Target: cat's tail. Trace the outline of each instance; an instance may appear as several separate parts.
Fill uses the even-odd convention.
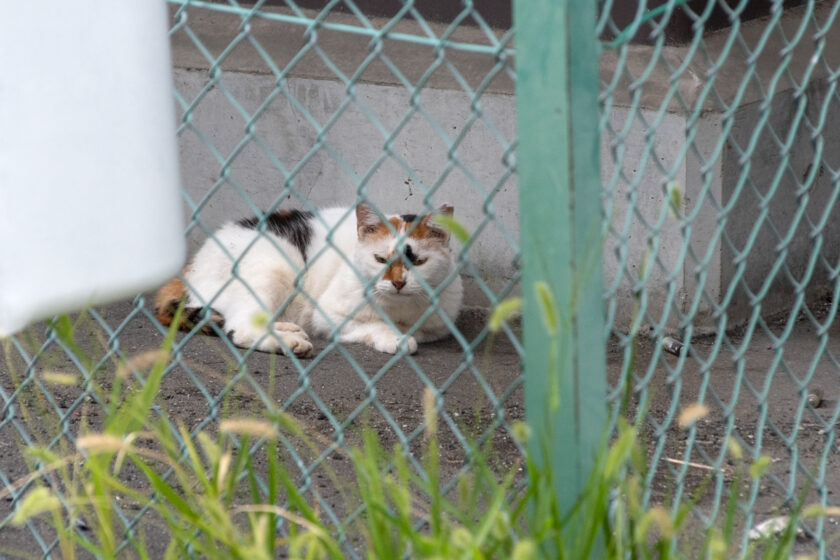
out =
[[[181,278],[175,278],[158,290],[154,300],[155,316],[162,325],[167,327],[171,325],[178,308],[187,296],[187,288]],[[178,326],[181,330],[190,330],[203,319],[202,307],[185,307]],[[206,334],[212,334],[214,331],[212,327],[214,323],[221,329],[224,325],[223,316],[211,309],[210,320],[202,325],[201,331]]]

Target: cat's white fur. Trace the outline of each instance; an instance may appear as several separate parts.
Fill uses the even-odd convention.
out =
[[[417,257],[427,261],[415,267],[402,267],[404,285],[399,291],[393,281],[383,277],[388,265],[377,262],[376,257],[391,257],[398,242],[394,235],[366,235],[352,208],[328,208],[311,220],[312,234],[306,251],[308,263],[292,243],[268,231],[261,233],[233,222],[225,224],[200,249],[184,275],[189,289],[187,307],[210,307],[223,316],[225,330],[237,346],[265,351],[282,351],[284,345],[298,356],[309,356],[313,348],[306,331],[330,337],[337,333],[339,342],[364,343],[382,352],[395,353],[403,344],[409,353],[416,353],[418,343],[437,340],[450,333],[440,314],[454,321],[461,307],[463,290],[460,276],[451,274],[455,267],[455,258],[449,248],[448,234],[427,239],[407,238]],[[451,275],[449,283],[437,294],[438,307],[410,337],[402,334],[414,326],[431,305],[431,298],[418,276],[434,291]],[[263,318],[273,316],[295,290],[295,280],[302,270],[300,292],[268,327]],[[365,284],[372,280],[370,297],[366,299]],[[399,330],[395,330],[382,318],[386,314]],[[373,227],[372,211],[362,212]]]

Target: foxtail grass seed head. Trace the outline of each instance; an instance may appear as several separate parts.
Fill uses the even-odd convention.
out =
[[[637,543],[646,542],[650,530],[654,525],[658,528],[660,539],[669,540],[674,536],[674,530],[673,521],[668,512],[661,506],[655,506],[644,514],[636,527],[634,536]]]
[[[804,508],[801,515],[802,519],[817,517],[836,517],[840,516],[840,507],[832,506],[824,506],[820,504],[813,504]]]
[[[499,540],[503,540],[509,536],[511,532],[511,525],[509,513],[501,509],[496,515],[492,528],[493,536]]]
[[[758,480],[764,475],[771,465],[772,461],[770,457],[763,455],[755,460],[750,466],[749,471],[750,475],[754,480]]]
[[[264,420],[249,418],[229,418],[221,422],[220,429],[223,433],[235,434],[270,439],[276,438],[276,432],[272,424]]]
[[[512,423],[511,428],[511,432],[516,441],[521,445],[525,445],[530,438],[531,434],[531,429],[525,422],[521,421],[517,421]]]
[[[269,515],[263,515],[265,514],[259,516],[255,530],[256,545],[257,550],[267,550],[267,544],[270,537],[269,526]]]
[[[37,487],[28,493],[19,504],[11,521],[15,525],[20,525],[26,522],[31,518],[44,512],[53,511],[60,509],[61,503],[58,497],[49,489],[45,487]]]
[[[727,441],[727,447],[730,453],[735,460],[740,460],[743,456],[743,451],[740,445],[734,438],[730,437]]]
[[[127,435],[123,440],[123,446],[119,449],[116,460],[114,464],[114,472],[119,473],[121,469],[125,459],[126,451],[130,449],[131,444],[136,440],[140,433],[136,432]]]
[[[129,445],[122,439],[116,436],[107,434],[88,434],[77,438],[76,443],[78,449],[93,452],[116,452],[122,450],[124,446]]]
[[[42,373],[42,379],[49,384],[67,386],[74,386],[78,384],[78,378],[76,375],[58,372],[47,371]]]
[[[470,549],[473,543],[473,535],[466,527],[456,527],[451,534],[451,541],[456,550],[464,551]]]
[[[220,446],[206,433],[202,431],[198,433],[197,438],[206,458],[211,464],[215,464],[219,462],[222,452]]]
[[[232,462],[232,453],[226,452],[220,459],[217,472],[216,487],[217,492],[221,493],[224,488]]]
[[[656,506],[651,511],[653,512],[654,518],[659,529],[661,538],[665,540],[671,540],[674,536],[674,525],[672,517],[666,509],[661,506]]]
[[[514,298],[509,298],[499,303],[494,310],[488,322],[488,327],[491,332],[498,332],[507,321],[521,313],[522,299],[518,297]]]
[[[538,558],[536,545],[529,538],[518,542],[514,548],[511,556],[511,560],[535,560]]]
[[[546,330],[550,336],[556,335],[558,324],[557,313],[554,296],[552,290],[546,282],[536,282],[535,287],[542,312],[543,319]]]
[[[695,403],[686,407],[679,416],[678,423],[681,428],[685,429],[695,424],[699,420],[707,416],[709,412],[708,407],[702,403]]]
[[[717,528],[712,528],[708,546],[709,557],[715,560],[722,560],[726,557],[727,549],[727,545]]]
[[[426,387],[424,391],[423,400],[424,417],[426,425],[426,434],[428,438],[435,437],[437,432],[437,413],[435,403],[435,394],[431,387]]]
[[[676,181],[671,181],[666,185],[667,195],[668,195],[669,209],[673,218],[679,220],[684,212],[684,199],[681,187]]]

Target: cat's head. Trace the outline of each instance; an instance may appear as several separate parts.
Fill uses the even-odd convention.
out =
[[[452,271],[453,266],[449,244],[450,234],[435,221],[435,214],[420,216],[409,214],[392,216],[387,219],[392,227],[383,222],[375,211],[365,204],[360,204],[356,209],[358,241],[354,258],[354,263],[360,273],[369,280],[375,279],[373,290],[378,297],[397,297],[427,294],[422,284],[418,279],[419,275],[432,288],[437,287]],[[398,249],[398,237],[406,232],[410,232],[402,245],[401,254],[395,258],[395,253]],[[451,205],[442,205],[437,214],[452,216],[454,211]],[[413,270],[407,265],[409,261],[413,266]]]

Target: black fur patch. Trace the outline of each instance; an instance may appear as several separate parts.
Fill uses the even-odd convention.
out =
[[[186,323],[191,327],[195,325],[201,321],[203,308],[199,307],[193,308],[185,308],[183,315]]]
[[[417,217],[416,214],[404,214],[400,216],[401,219],[407,223],[411,223],[415,221]]]
[[[311,212],[295,210],[279,210],[265,217],[266,230],[288,241],[299,250],[304,260],[307,261],[307,250],[312,234],[312,227],[309,221],[314,217]],[[250,229],[258,229],[260,220],[256,217],[241,219],[237,225]]]
[[[413,251],[410,245],[405,245],[404,252],[405,255],[408,260],[413,264],[416,262],[417,258],[416,254]]]
[[[182,321],[183,325],[190,330],[202,321],[207,313],[206,308],[198,307],[193,308],[185,308]],[[201,331],[206,334],[214,334],[212,326],[215,324],[220,329],[224,328],[224,318],[215,310],[210,307],[209,314],[209,321],[201,327]]]

